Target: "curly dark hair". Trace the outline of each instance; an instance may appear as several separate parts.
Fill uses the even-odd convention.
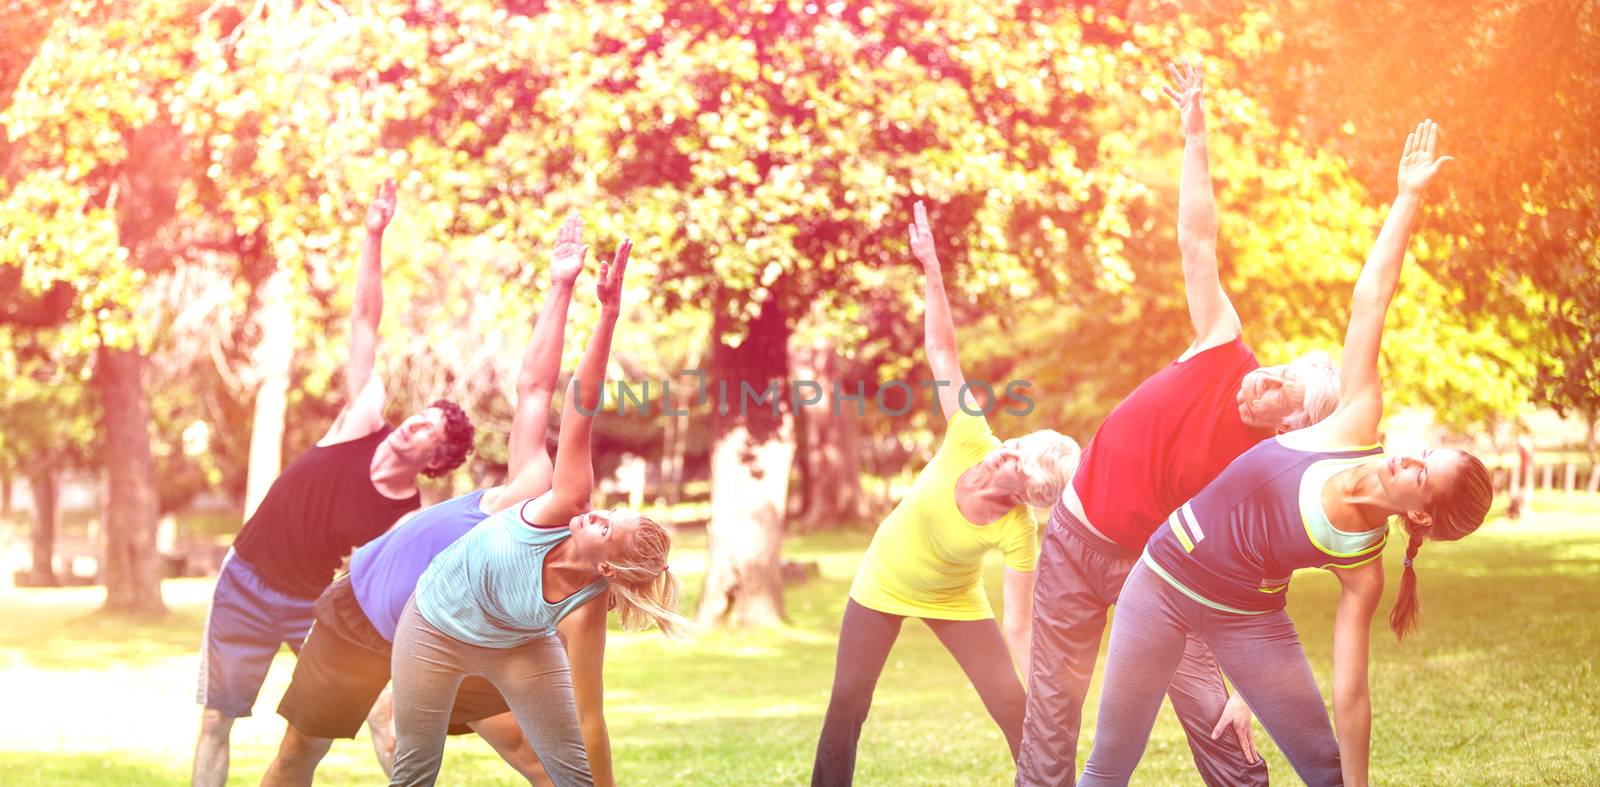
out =
[[[464,463],[473,446],[475,430],[474,426],[462,408],[449,400],[441,399],[433,402],[428,406],[440,408],[445,418],[445,441],[436,449],[434,458],[422,473],[431,478],[437,478],[447,474]]]

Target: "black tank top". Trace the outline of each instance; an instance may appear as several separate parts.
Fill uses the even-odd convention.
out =
[[[234,549],[268,585],[288,595],[313,600],[329,585],[343,557],[356,547],[386,532],[401,515],[418,507],[421,498],[416,494],[404,499],[392,499],[381,494],[371,482],[370,465],[376,449],[393,428],[385,425],[376,432],[354,440],[326,446],[316,446],[297,457],[272,484],[258,508],[235,539]]]

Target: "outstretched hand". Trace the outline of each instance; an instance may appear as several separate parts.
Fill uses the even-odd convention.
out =
[[[1438,125],[1429,119],[1418,124],[1417,128],[1408,136],[1398,170],[1399,193],[1420,196],[1444,163],[1455,160],[1450,156],[1435,157],[1438,135]]]
[[[364,223],[369,234],[381,234],[385,229],[394,215],[397,202],[396,197],[396,185],[392,178],[387,178],[375,190],[374,195],[367,210]]]
[[[596,293],[604,311],[614,314],[619,313],[624,274],[632,248],[631,240],[624,239],[610,262],[602,261],[596,287]]]
[[[1203,90],[1204,66],[1198,56],[1192,55],[1180,64],[1168,63],[1168,72],[1173,84],[1163,86],[1163,92],[1179,108],[1183,131],[1186,136],[1204,135],[1205,129],[1204,111],[1202,102]]]
[[[914,223],[908,227],[911,249],[914,256],[923,266],[925,270],[930,269],[938,269],[939,265],[933,237],[924,205],[920,200],[915,203],[914,212]]]
[[[574,282],[581,272],[589,246],[582,243],[583,222],[577,212],[573,211],[569,214],[557,233],[551,267],[552,279],[569,285]]]

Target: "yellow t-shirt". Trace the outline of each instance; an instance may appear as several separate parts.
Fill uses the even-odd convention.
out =
[[[929,464],[920,472],[907,494],[879,526],[857,572],[849,594],[854,601],[873,610],[898,615],[951,620],[981,620],[995,617],[982,585],[981,574],[984,554],[991,548],[1001,549],[1008,567],[1020,571],[1033,571],[1040,551],[1036,525],[1030,508],[1021,504],[990,525],[975,525],[964,517],[955,502],[957,479],[1001,445],[984,418],[958,410],[949,420],[943,442]]]

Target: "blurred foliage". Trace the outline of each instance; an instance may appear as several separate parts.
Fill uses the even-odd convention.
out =
[[[398,416],[442,394],[460,399],[479,420],[483,460],[502,462],[514,372],[542,297],[548,237],[568,209],[583,212],[595,256],[635,239],[627,328],[619,334],[613,378],[656,381],[703,357],[715,323],[737,344],[752,314],[774,303],[798,330],[835,340],[870,398],[881,380],[921,381],[919,281],[904,242],[911,201],[927,199],[948,273],[969,378],[1031,381],[1036,410],[1013,427],[1050,425],[1086,439],[1107,408],[1189,341],[1173,225],[1181,144],[1176,115],[1157,90],[1163,61],[1186,51],[1206,55],[1224,280],[1263,363],[1340,342],[1352,283],[1393,192],[1393,167],[1407,127],[1428,115],[1444,124],[1444,150],[1458,157],[1422,221],[1383,351],[1393,401],[1434,407],[1442,424],[1461,430],[1518,414],[1531,399],[1595,413],[1600,159],[1594,3],[1455,2],[1426,14],[1396,0],[1340,4],[1246,2],[1109,4],[806,1],[318,2],[0,2],[0,347],[0,386],[22,386],[40,374],[14,348],[39,347],[62,387],[9,395],[43,397],[71,433],[84,359],[101,342],[148,353],[158,453],[236,495],[243,485],[260,283],[278,267],[292,274],[297,338],[285,454],[310,446],[336,411],[365,196],[387,174],[402,182],[401,208],[387,235],[382,369]],[[661,450],[659,417],[603,420],[601,443],[648,456]],[[581,288],[568,326],[566,369],[577,359],[596,314]],[[185,453],[180,436],[197,420],[210,426],[207,450]],[[873,418],[868,434],[900,432],[922,420]],[[26,411],[8,406],[0,417],[8,437]],[[690,453],[705,451],[698,424]]]
[[[1395,133],[1424,116],[1439,121],[1458,164],[1445,181],[1423,232],[1420,262],[1442,285],[1425,319],[1438,326],[1437,352],[1421,351],[1395,372],[1420,372],[1428,403],[1463,412],[1456,425],[1481,422],[1491,407],[1506,413],[1518,395],[1593,419],[1600,414],[1600,136],[1600,5],[1584,0],[1450,0],[1423,8],[1392,0],[1353,0],[1337,7],[1305,1],[1256,2],[1207,5],[1205,14],[1256,17],[1271,45],[1251,62],[1251,87],[1274,117],[1345,161],[1353,178],[1381,196],[1392,180]],[[1177,13],[1176,3],[1153,3],[1147,11],[1155,20]],[[1463,356],[1456,350],[1465,333],[1482,353]],[[1405,338],[1422,341],[1426,325]]]

